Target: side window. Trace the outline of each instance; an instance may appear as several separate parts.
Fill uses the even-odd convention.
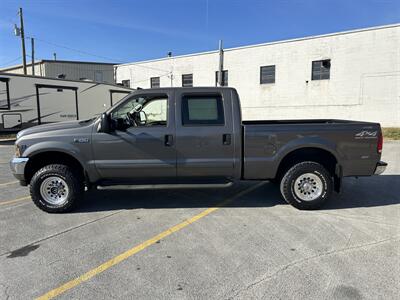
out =
[[[183,97],[182,102],[182,121],[183,125],[224,125],[224,116],[223,103],[222,99],[220,95],[211,95],[209,96],[187,96]]]
[[[141,110],[145,113],[146,119],[146,126],[152,126],[159,125],[166,126],[167,124],[167,98],[159,98],[161,99],[156,99],[151,101],[144,105],[143,109]]]
[[[127,100],[122,104],[114,109],[111,113],[111,118],[115,120],[121,119],[119,121],[125,120],[133,126],[167,126],[168,99],[168,95],[150,95],[146,96],[136,96],[132,97]]]
[[[120,106],[119,106],[114,110],[112,111],[111,116],[112,119],[124,118],[126,117],[128,112],[132,111],[137,105],[142,104],[145,100],[145,98],[141,97],[133,97],[129,99]]]

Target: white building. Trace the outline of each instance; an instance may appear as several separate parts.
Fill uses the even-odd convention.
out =
[[[61,78],[69,80],[87,80],[104,83],[114,83],[114,63],[91,62],[79,61],[49,60],[39,60],[34,63],[35,76],[38,76],[52,78]],[[0,72],[3,72],[15,74],[24,74],[22,64],[1,69]],[[27,63],[27,75],[32,75],[32,63]]]
[[[243,119],[287,119],[310,118],[346,118],[380,122],[384,126],[400,126],[400,24],[390,25],[275,42],[228,49],[224,49],[224,69],[228,86],[234,87],[238,90],[242,103]],[[125,64],[115,66],[116,81],[135,88],[182,86],[215,86],[219,60],[219,51],[206,52]]]

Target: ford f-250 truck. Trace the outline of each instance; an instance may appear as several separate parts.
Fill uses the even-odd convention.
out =
[[[167,185],[172,188],[177,184],[190,186],[197,185],[223,186],[238,180],[269,180],[279,183],[282,196],[287,202],[300,209],[314,209],[320,207],[330,196],[333,191],[339,191],[342,176],[367,176],[383,173],[387,164],[380,161],[383,140],[380,125],[375,123],[339,120],[242,121],[239,97],[234,88],[199,87],[195,88],[163,88],[134,91],[96,119],[48,124],[23,130],[17,135],[15,156],[10,163],[13,174],[24,186],[29,184],[32,201],[41,209],[48,212],[65,212],[72,209],[87,189],[93,186],[102,189],[130,188],[136,185]]]

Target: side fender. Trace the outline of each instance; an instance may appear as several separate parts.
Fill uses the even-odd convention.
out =
[[[276,162],[275,166],[276,168],[274,173],[278,172],[278,168],[282,161],[286,156],[292,152],[300,149],[309,148],[314,148],[324,150],[328,152],[334,156],[339,165],[341,164],[342,158],[336,150],[336,145],[331,141],[322,138],[318,136],[305,136],[300,138],[292,140],[280,148],[275,155],[277,164]]]
[[[85,160],[80,150],[75,146],[71,144],[58,141],[41,141],[43,142],[36,143],[30,146],[24,151],[23,156],[26,157],[31,157],[37,154],[45,152],[51,152],[53,151],[58,152],[62,152],[69,155],[73,157],[80,162],[80,163],[85,169]]]

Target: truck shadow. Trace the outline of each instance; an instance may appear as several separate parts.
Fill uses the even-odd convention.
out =
[[[105,191],[92,190],[86,193],[84,201],[79,205],[75,213],[98,211],[108,211],[126,209],[126,210],[143,209],[153,209],[200,208],[214,207],[227,199],[233,199],[224,205],[224,207],[244,207],[242,208],[271,207],[277,205],[287,205],[280,195],[279,187],[269,182],[242,196],[237,196],[238,193],[258,183],[259,182],[245,182],[238,183],[229,188],[219,189],[185,189],[143,190]],[[382,175],[356,179],[354,178],[345,178],[343,184],[342,191],[339,195],[335,193],[331,199],[321,210],[345,209],[347,208],[384,206],[396,204],[400,204],[400,175]]]

